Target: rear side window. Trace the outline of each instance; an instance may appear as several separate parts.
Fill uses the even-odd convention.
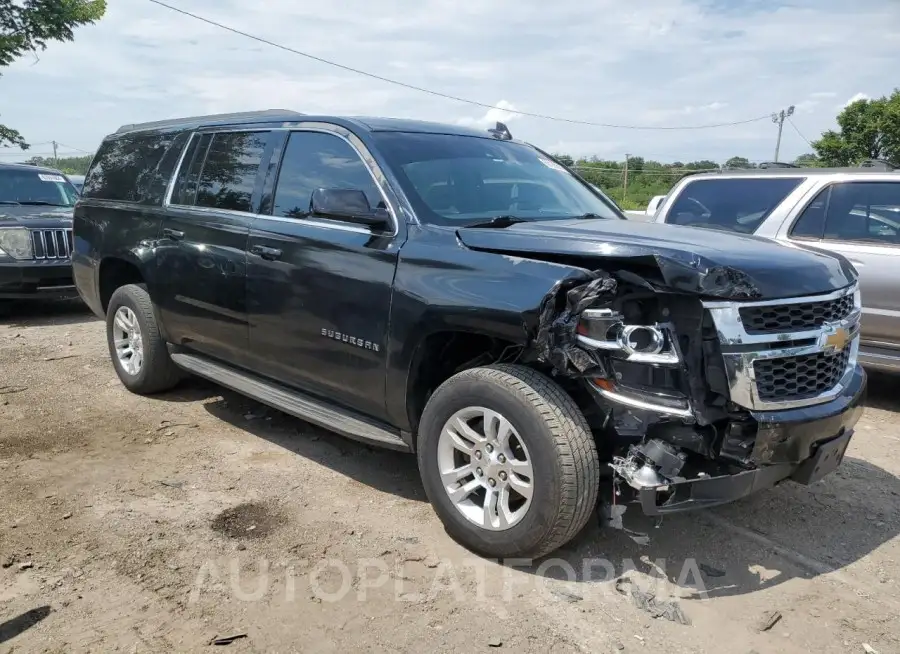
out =
[[[82,197],[129,202],[147,202],[155,195],[151,190],[160,162],[177,137],[176,133],[138,134],[109,138],[103,142],[93,160],[83,188]]]
[[[831,241],[859,242],[886,245],[900,245],[900,182],[848,182],[832,186],[826,215],[824,238]]]
[[[801,213],[790,232],[791,237],[797,239],[823,239],[836,242],[857,242],[878,245],[900,245],[900,182],[845,182],[832,185],[822,191]]]
[[[184,156],[173,190],[171,204],[192,206],[196,198],[197,184],[205,156],[212,138],[212,134],[205,134],[201,136],[194,135]]]
[[[768,178],[730,178],[697,180],[689,183],[681,192],[670,209],[666,219],[667,223],[746,233],[753,233],[779,204],[802,182],[804,178],[772,177]]]
[[[214,134],[200,174],[195,205],[204,207],[249,212],[253,209],[251,201],[269,134],[268,132],[231,132]]]
[[[148,183],[144,198],[147,203],[155,205],[160,205],[164,199],[168,184],[184,148],[190,136],[190,132],[182,132],[176,136],[163,156]]]

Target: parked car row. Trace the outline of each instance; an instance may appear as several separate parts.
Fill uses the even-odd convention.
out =
[[[172,388],[186,373],[204,377],[298,417],[371,444],[415,453],[427,495],[450,535],[473,551],[492,557],[539,557],[572,539],[596,511],[611,517],[611,501],[658,515],[722,504],[785,481],[811,484],[839,466],[862,410],[867,378],[857,361],[861,302],[856,270],[844,255],[723,231],[628,220],[609,198],[539,149],[515,139],[502,123],[487,131],[404,120],[312,116],[277,110],[127,125],[105,138],[91,165],[74,212],[73,278],[83,300],[105,323],[110,357],[120,381],[134,393],[156,393]]]

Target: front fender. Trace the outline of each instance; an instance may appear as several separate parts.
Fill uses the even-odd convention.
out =
[[[404,429],[410,429],[407,408],[411,370],[417,350],[429,335],[439,332],[456,331],[489,336],[523,346],[529,345],[537,329],[542,302],[560,280],[584,277],[586,271],[578,267],[512,256],[470,250],[461,245],[451,231],[414,229],[401,252],[394,284],[386,376],[386,406],[392,423]]]

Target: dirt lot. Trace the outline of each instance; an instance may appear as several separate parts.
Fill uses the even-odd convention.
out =
[[[102,324],[79,307],[18,307],[0,326],[0,651],[33,652],[114,651],[137,652],[205,651],[215,637],[246,635],[220,648],[227,652],[464,651],[579,652],[865,652],[864,643],[879,653],[900,652],[898,569],[899,552],[900,382],[873,375],[869,407],[840,472],[812,488],[788,485],[716,511],[669,518],[657,526],[630,510],[625,525],[649,535],[649,544],[639,545],[627,533],[588,527],[573,544],[545,563],[491,562],[472,557],[448,538],[425,501],[412,456],[376,450],[336,437],[202,381],[190,381],[172,393],[151,399],[130,395],[119,383],[108,360]]]

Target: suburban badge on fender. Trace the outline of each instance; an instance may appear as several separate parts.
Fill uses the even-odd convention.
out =
[[[353,346],[377,352],[379,351],[379,345],[370,341],[348,335],[348,334],[322,328],[321,335]]]

